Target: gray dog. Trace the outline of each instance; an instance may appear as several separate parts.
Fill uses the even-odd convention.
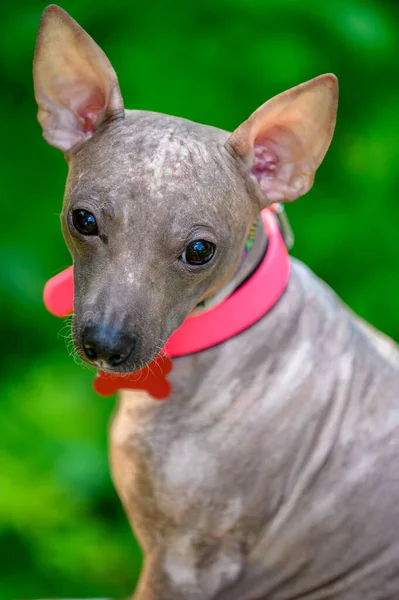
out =
[[[287,258],[290,269],[285,290],[260,319],[223,342],[174,360],[169,379],[173,390],[166,402],[158,402],[145,391],[122,391],[111,431],[111,459],[113,480],[146,558],[135,600],[399,600],[399,355],[397,345],[352,314],[333,292],[301,263]],[[308,191],[333,135],[337,104],[337,83],[334,75],[323,75],[270,99],[232,133],[166,115],[124,109],[117,78],[109,60],[89,36],[58,6],[47,7],[40,25],[34,63],[35,91],[45,139],[65,153],[69,168],[62,218],[63,233],[74,260],[75,294],[73,333],[77,352],[92,365],[114,373],[133,373],[152,362],[183,322],[220,310],[222,326],[230,326],[222,312],[235,294],[250,290],[269,254],[267,230],[259,224],[259,214],[272,205],[294,200]],[[242,253],[254,223],[258,223],[247,254]],[[247,318],[244,304],[236,319]]]

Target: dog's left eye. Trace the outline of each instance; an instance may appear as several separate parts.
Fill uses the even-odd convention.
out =
[[[72,220],[74,226],[78,232],[84,235],[98,235],[98,231],[97,224],[95,217],[92,213],[84,210],[79,209],[72,212]]]
[[[188,245],[180,257],[182,261],[195,266],[203,265],[209,262],[213,257],[215,253],[216,246],[212,243],[205,240],[195,240]]]

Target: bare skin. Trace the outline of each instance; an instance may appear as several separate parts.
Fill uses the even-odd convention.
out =
[[[156,404],[144,393],[123,392],[111,431],[111,463],[115,485],[134,529],[146,554],[146,567],[137,598],[257,598],[286,599],[302,598],[396,599],[399,587],[398,484],[396,465],[399,455],[398,367],[389,361],[366,336],[343,304],[298,261],[293,261],[293,271],[287,291],[272,311],[254,327],[219,347],[175,361],[172,377],[175,393],[165,404]]]
[[[145,556],[145,564],[134,600],[398,600],[399,586],[399,351],[393,342],[358,319],[325,284],[294,259],[287,289],[274,308],[254,326],[217,347],[175,360],[170,377],[174,391],[167,401],[159,404],[144,392],[122,392],[111,429],[111,466],[114,483]],[[124,109],[117,79],[109,61],[86,33],[61,8],[49,7],[42,18],[34,62],[35,91],[45,138],[65,153],[69,166],[62,218],[63,233],[74,260],[75,281],[74,334],[76,348],[85,360],[110,372],[131,372],[150,362],[173,332],[193,310],[205,310],[222,299],[255,267],[268,241],[260,234],[247,260],[240,264],[241,251],[250,228],[260,210],[275,202],[291,201],[307,192],[332,139],[337,103],[337,83],[333,75],[323,75],[271,99],[232,134],[165,115]],[[182,260],[184,249],[193,239],[205,239],[217,246],[213,260],[195,269]],[[88,329],[107,333],[107,352],[90,359],[85,341]],[[74,227],[73,213],[84,209],[96,218],[97,234],[85,236]],[[126,356],[120,351],[121,339],[130,343]],[[116,354],[124,359],[119,365],[110,364]]]

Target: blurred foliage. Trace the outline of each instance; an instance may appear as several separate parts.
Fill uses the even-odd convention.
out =
[[[308,0],[206,0],[194,2],[153,2],[66,0],[63,6],[83,25],[108,54],[118,74],[126,106],[168,113],[232,130],[270,96],[328,70],[339,75],[341,95],[338,123],[333,144],[308,196],[288,208],[296,236],[295,254],[331,285],[351,307],[382,330],[399,340],[399,321],[397,317],[399,249],[397,231],[399,213],[397,168],[399,141],[398,36],[399,4],[392,1],[332,0],[328,3]],[[2,48],[2,76],[1,245],[0,280],[2,319],[1,334],[0,507],[0,598],[124,596],[134,588],[141,558],[110,480],[106,447],[107,429],[114,401],[99,399],[91,390],[92,374],[74,364],[59,333],[62,324],[44,311],[41,297],[44,280],[71,263],[60,232],[59,219],[66,169],[62,155],[42,141],[32,89],[31,64],[37,27],[44,4],[35,0],[18,0],[3,7]]]

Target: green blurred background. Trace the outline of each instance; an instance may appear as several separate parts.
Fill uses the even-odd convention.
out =
[[[399,131],[398,43],[399,6],[397,2],[282,0],[204,0],[192,2],[65,0],[63,6],[82,24],[108,54],[118,74],[126,106],[168,113],[232,130],[270,96],[324,72],[334,71],[340,79],[340,104],[337,129],[332,146],[309,195],[288,208],[297,238],[293,254],[306,262],[338,292],[351,307],[382,330],[399,340],[398,291],[399,246],[397,242]],[[115,400],[96,397],[91,390],[92,373],[76,365],[67,353],[62,322],[46,313],[40,297],[45,280],[71,263],[60,232],[59,220],[66,170],[62,154],[42,141],[32,89],[31,62],[39,18],[45,4],[36,0],[17,0],[2,7],[2,122],[0,274],[1,305],[0,462],[0,598],[124,596],[134,588],[140,566],[140,555],[110,481],[107,454],[107,427]]]

